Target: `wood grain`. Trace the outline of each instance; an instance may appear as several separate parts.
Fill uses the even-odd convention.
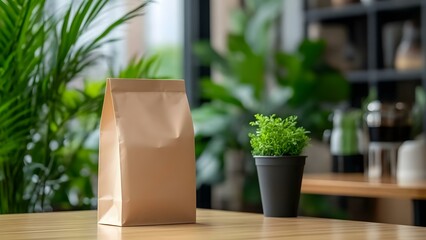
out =
[[[259,214],[242,213],[197,209],[197,224],[191,224],[132,227],[119,227],[104,225],[97,225],[96,220],[96,211],[59,212],[53,213],[20,214],[10,215],[0,215],[0,240],[32,239],[94,239],[117,240],[146,239],[268,239],[341,239],[349,240],[354,239],[385,239],[389,240],[398,239],[425,239],[426,233],[426,228],[386,224],[325,219],[313,218],[265,218]]]
[[[304,174],[302,184],[302,192],[305,193],[330,195],[351,196],[371,197],[378,198],[394,198],[417,199],[426,199],[426,181],[412,183],[408,185],[404,185],[398,184],[396,180],[392,178],[383,178],[375,180],[367,178],[362,174],[344,174],[328,173],[326,174]]]

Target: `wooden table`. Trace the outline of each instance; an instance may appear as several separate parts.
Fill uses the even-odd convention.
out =
[[[337,173],[329,173],[325,174],[304,174],[302,184],[302,193],[345,196],[373,197],[374,198],[403,198],[413,200],[414,218],[415,225],[420,226],[426,226],[426,182],[418,182],[409,184],[398,184],[396,180],[392,178],[370,179],[361,174]]]
[[[396,239],[425,239],[426,233],[426,228],[386,224],[313,218],[265,218],[259,214],[242,213],[197,209],[197,224],[151,226],[131,227],[119,227],[104,225],[97,225],[96,220],[96,211],[85,211],[5,215],[0,215],[0,240],[19,239],[96,239],[115,240],[138,239],[266,239],[343,239],[347,240],[354,239],[385,239],[389,240]]]

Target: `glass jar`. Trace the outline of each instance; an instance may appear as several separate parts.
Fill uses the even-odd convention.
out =
[[[368,129],[369,140],[368,153],[367,175],[372,178],[379,178],[383,176],[387,176],[396,177],[397,168],[397,159],[398,149],[403,141],[410,139],[411,127],[411,110],[406,104],[401,102],[389,103],[385,103],[378,101],[374,101],[368,104],[365,119]]]

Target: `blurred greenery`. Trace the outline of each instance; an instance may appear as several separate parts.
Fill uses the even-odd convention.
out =
[[[167,77],[175,79],[179,79],[183,78],[183,67],[182,62],[183,58],[182,47],[178,46],[170,45],[163,45],[158,47],[157,47],[151,51],[158,57],[158,61],[162,63],[158,67],[157,75],[160,77]]]
[[[108,8],[109,0],[93,0],[72,2],[62,11],[46,11],[52,4],[52,0],[40,0],[36,1],[26,0],[0,0],[0,7],[0,213],[11,213],[57,209],[85,209],[93,206],[94,191],[92,181],[93,173],[97,171],[97,146],[94,131],[97,127],[103,96],[103,82],[80,82],[84,71],[105,58],[98,50],[103,46],[117,40],[110,37],[110,33],[131,19],[142,15],[147,2],[142,0],[137,7],[120,16],[113,16],[113,21],[100,31],[92,31]],[[140,70],[148,67],[151,60],[134,60],[129,67],[120,72],[120,76],[137,74],[145,76],[153,72]]]
[[[201,83],[201,92],[204,104],[192,112],[195,125],[198,158],[197,163],[197,184],[216,184],[223,180],[224,170],[225,153],[230,150],[238,150],[245,153],[246,170],[245,201],[259,203],[260,197],[248,140],[249,124],[255,113],[269,115],[274,113],[281,117],[292,115],[298,116],[301,125],[311,132],[313,137],[320,138],[324,129],[331,128],[331,124],[328,119],[332,109],[340,102],[347,100],[349,89],[348,83],[340,73],[326,64],[323,57],[325,46],[324,41],[314,41],[304,40],[295,52],[291,53],[285,52],[277,48],[276,31],[277,24],[282,6],[282,0],[270,0],[264,1],[248,0],[244,3],[245,8],[235,11],[231,17],[231,30],[227,37],[227,44],[225,53],[215,49],[207,42],[200,42],[194,46],[194,51],[203,63],[211,65],[219,75],[216,79],[204,78]]]
[[[308,194],[302,194],[300,199],[301,211],[303,215],[314,217],[330,218],[345,219],[350,219],[350,216],[348,212],[338,207],[332,203],[333,200],[336,201],[332,196],[328,196]]]

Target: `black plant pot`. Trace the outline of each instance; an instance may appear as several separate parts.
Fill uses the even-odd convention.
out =
[[[306,157],[307,156],[255,156],[255,159],[259,180],[263,210],[265,217],[297,217],[298,208],[301,188],[301,184]]]

